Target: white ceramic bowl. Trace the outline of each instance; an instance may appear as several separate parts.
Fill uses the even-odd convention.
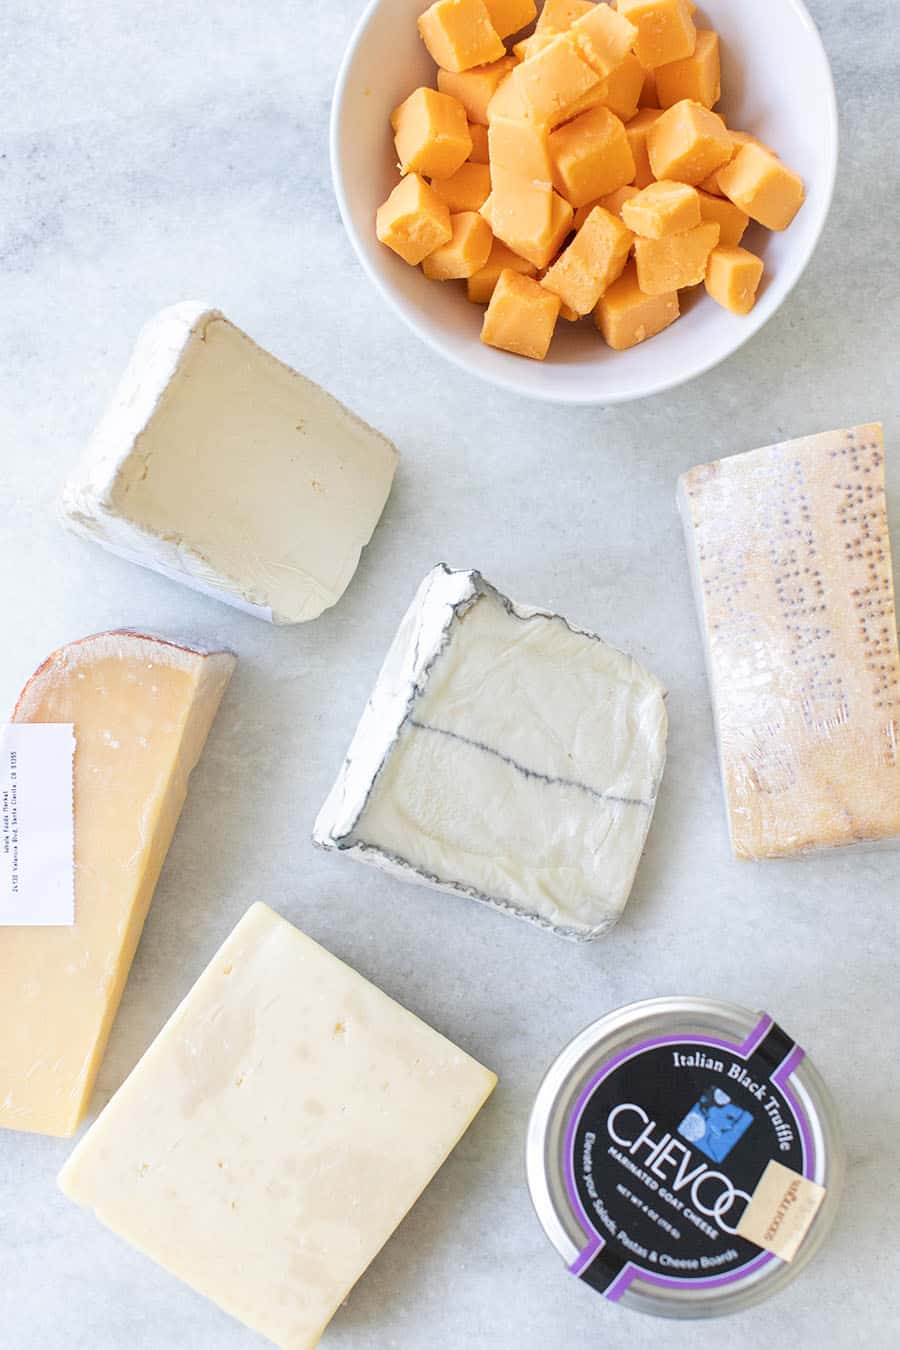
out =
[[[418,85],[435,83],[435,67],[417,33],[416,19],[429,0],[372,0],[352,37],[337,80],[331,119],[331,157],[334,185],[344,222],[363,266],[387,300],[425,342],[467,371],[507,390],[560,403],[606,405],[649,396],[693,378],[725,359],[766,323],[798,281],[822,232],[832,197],[838,154],[837,107],[828,60],[815,26],[801,0],[705,0],[695,16],[698,23],[716,28],[722,37],[723,98],[718,107],[732,127],[753,132],[805,178],[808,199],[789,230],[777,235],[752,224],[743,243],[765,258],[766,272],[758,302],[750,317],[735,317],[716,305],[700,287],[683,304],[683,317],[665,333],[630,351],[618,354],[607,348],[589,320],[574,326],[560,321],[546,362],[535,362],[485,347],[479,339],[483,310],[467,301],[463,283],[432,283],[375,239],[375,212],[397,181],[396,159],[389,123],[390,111]]]

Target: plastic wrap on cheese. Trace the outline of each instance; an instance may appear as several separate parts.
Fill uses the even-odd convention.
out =
[[[886,499],[882,428],[871,424],[782,443],[695,468],[679,480],[679,496],[705,647],[733,851],[738,859],[780,858],[817,850],[900,839],[900,668]]]
[[[425,578],[394,640],[335,785],[315,824],[314,841],[408,879],[472,898],[573,939],[594,939],[610,929],[625,907],[649,829],[665,761],[667,720],[662,685],[633,659],[556,615],[517,604],[499,593],[477,573],[438,566]]]

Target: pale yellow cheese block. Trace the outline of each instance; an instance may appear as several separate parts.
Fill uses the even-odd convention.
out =
[[[900,669],[886,501],[882,428],[874,423],[783,443],[693,469],[681,478],[679,494],[705,639],[733,848],[740,859],[773,858],[900,837]]]
[[[161,868],[185,798],[189,776],[198,759],[236,661],[230,653],[190,650],[156,638],[127,633],[105,633],[66,646],[51,656],[26,686],[12,719],[19,723],[74,723],[76,743],[74,770],[75,926],[0,928],[0,1126],[66,1137],[74,1132],[86,1109]]]
[[[110,1103],[75,1149],[59,1178],[61,1189],[126,1240],[251,1328],[290,1350],[310,1350],[351,1289],[456,1144],[493,1089],[496,1076],[261,903],[248,911]],[[361,1336],[365,1345],[383,1344],[374,1325]],[[458,1234],[465,1215],[447,1213],[447,1222]]]

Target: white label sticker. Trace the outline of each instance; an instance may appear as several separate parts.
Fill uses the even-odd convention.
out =
[[[768,1164],[737,1227],[739,1235],[789,1262],[793,1260],[825,1197],[826,1189],[773,1159]]]
[[[74,924],[74,840],[73,779],[75,740],[73,725],[32,723],[0,726],[0,926],[53,926]]]

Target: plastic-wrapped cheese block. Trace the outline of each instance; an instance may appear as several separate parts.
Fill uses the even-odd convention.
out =
[[[14,722],[72,724],[75,738],[74,793],[75,922],[73,926],[0,928],[0,1126],[61,1136],[73,1134],[86,1109],[154,890],[186,796],[189,777],[199,758],[236,660],[230,653],[192,650],[152,637],[115,631],[88,638],[58,650],[40,669],[22,692]]]
[[[390,443],[321,388],[262,349],[218,311],[199,303],[182,303],[159,313],[144,329],[118,391],[89,448],[84,463],[64,489],[60,508],[66,525],[114,553],[271,622],[287,625],[313,619],[340,599],[377,524],[391,488],[398,453]]]
[[[679,494],[705,644],[733,849],[739,859],[763,859],[900,837],[900,677],[881,427],[876,423],[786,442],[693,469],[680,479]]]
[[[284,1348],[312,1350],[336,1310],[469,1126],[496,1084],[493,1074],[261,903],[250,909],[72,1155],[59,1177],[62,1190],[130,1243],[241,1321]],[[374,1328],[366,1329],[364,1344],[383,1344]]]
[[[315,824],[314,841],[406,878],[482,901],[575,940],[597,938],[615,923],[626,904],[648,832],[664,766],[667,722],[662,685],[633,659],[555,615],[511,602],[476,573],[437,567],[426,577],[401,625],[369,701],[337,781]]]

